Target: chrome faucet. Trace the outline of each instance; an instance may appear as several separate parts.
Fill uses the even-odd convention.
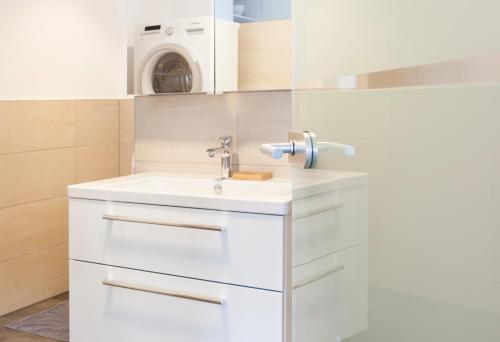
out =
[[[221,144],[221,146],[213,148],[207,149],[207,152],[210,158],[214,158],[216,154],[220,152],[222,156],[221,163],[222,167],[221,172],[221,179],[229,179],[232,175],[232,155],[231,151],[232,137],[228,136],[218,137],[218,140]]]

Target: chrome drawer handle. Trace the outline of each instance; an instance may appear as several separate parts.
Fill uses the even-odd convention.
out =
[[[293,289],[297,289],[303,287],[327,277],[328,276],[339,272],[345,269],[345,265],[340,265],[326,272],[312,278],[305,280],[301,282],[297,282],[297,283],[293,285]]]
[[[166,290],[158,288],[150,287],[143,287],[138,285],[122,282],[107,280],[102,282],[103,285],[118,288],[120,288],[149,293],[161,295],[178,298],[201,302],[206,303],[219,305],[223,305],[224,303],[222,299],[212,297],[202,296],[186,293],[174,291]]]
[[[105,220],[114,221],[126,222],[147,224],[152,225],[156,225],[173,227],[191,229],[203,230],[210,231],[223,232],[225,228],[218,226],[201,225],[189,224],[184,224],[168,222],[149,220],[132,218],[130,217],[118,216],[105,214],[102,218]]]

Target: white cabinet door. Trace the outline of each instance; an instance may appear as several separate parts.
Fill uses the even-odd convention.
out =
[[[279,291],[283,291],[284,218],[280,216],[250,214],[161,206],[74,199],[70,199],[70,259],[85,261],[207,280]],[[197,228],[222,228],[224,231],[197,229]],[[103,215],[109,215],[117,219],[103,219]]]
[[[163,275],[76,261],[70,261],[71,290],[70,295],[70,329],[72,342],[250,342],[282,342],[282,293]],[[104,285],[106,281],[117,286]],[[209,302],[221,300],[222,304]]]

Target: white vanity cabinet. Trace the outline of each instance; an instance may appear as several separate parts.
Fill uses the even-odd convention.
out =
[[[282,341],[282,313],[283,299],[281,293],[194,279],[76,261],[71,261],[71,342],[88,341],[102,342],[143,341],[147,342],[166,341],[197,341],[215,342],[238,341],[246,342],[263,341]]]
[[[367,301],[367,188],[365,175],[351,174],[329,181],[329,186],[307,186],[295,191],[292,202],[291,182],[276,180],[265,185],[246,182],[228,181],[224,185],[227,192],[220,194],[187,195],[189,189],[179,189],[182,182],[173,176],[153,174],[142,174],[70,187],[70,330],[72,342],[156,341],[183,342],[323,342],[346,338],[366,329]],[[199,193],[204,189],[200,176],[195,176]],[[169,183],[177,185],[176,191],[166,191]],[[206,177],[207,187],[214,181]]]

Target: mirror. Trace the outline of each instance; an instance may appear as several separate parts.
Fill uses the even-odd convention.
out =
[[[237,91],[291,89],[292,75],[292,43],[291,0],[128,0],[128,93],[134,95],[143,95],[177,93],[205,93],[210,94]]]
[[[258,91],[292,89],[292,40],[293,35],[292,24],[292,0],[230,0],[228,5],[221,2],[216,4],[216,10],[221,6],[227,6],[229,9],[215,11],[220,15],[224,15],[223,20],[231,20],[239,24],[238,44],[237,91]],[[220,40],[216,37],[216,44],[217,50],[222,49],[227,43]]]

